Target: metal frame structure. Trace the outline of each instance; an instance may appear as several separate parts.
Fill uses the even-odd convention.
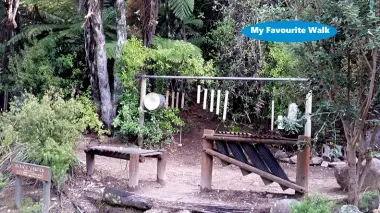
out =
[[[140,98],[140,104],[139,109],[140,113],[139,122],[140,127],[143,127],[144,123],[144,100],[146,93],[146,79],[181,79],[204,80],[225,80],[234,81],[238,80],[243,81],[273,81],[296,82],[306,82],[310,79],[304,78],[270,78],[248,77],[218,77],[196,76],[161,76],[140,74],[135,77],[141,81]],[[295,191],[302,193],[307,192],[308,190],[309,162],[310,158],[311,126],[312,100],[312,92],[310,91],[306,97],[306,107],[305,114],[306,120],[304,138],[305,145],[303,151],[298,153],[297,164],[296,186],[302,187]],[[213,155],[218,157],[216,152],[212,150],[212,138],[205,137],[203,143],[202,167],[201,190],[211,190],[212,164]],[[138,143],[140,147],[143,142],[143,135],[138,135]],[[205,136],[213,133],[209,130],[205,132]],[[254,167],[250,168],[244,168],[252,171]],[[228,159],[232,164],[234,159]]]

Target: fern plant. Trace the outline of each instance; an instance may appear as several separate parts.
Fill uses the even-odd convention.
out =
[[[186,18],[191,16],[194,9],[194,0],[168,0],[168,4],[170,9],[172,10],[176,17],[181,18],[179,19],[183,20]]]

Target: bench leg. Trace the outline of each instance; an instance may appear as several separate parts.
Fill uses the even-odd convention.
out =
[[[87,175],[90,176],[94,173],[95,158],[94,154],[92,154],[86,153],[86,161]]]
[[[132,155],[134,154],[130,155],[129,168],[129,177],[128,188],[133,191],[137,190],[138,188],[138,184],[139,178],[138,180],[139,166],[139,155]]]
[[[157,182],[161,184],[161,185],[165,185],[166,175],[166,169],[167,153],[165,152],[163,152],[162,155],[157,158]]]

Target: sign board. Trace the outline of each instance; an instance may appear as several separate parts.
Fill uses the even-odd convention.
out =
[[[22,182],[21,177],[25,177],[43,181],[43,203],[44,205],[42,211],[43,213],[47,213],[49,211],[50,203],[50,199],[51,177],[51,171],[50,167],[20,162],[12,162],[12,174],[15,175],[15,179],[16,193],[15,192],[16,206],[20,209],[22,206]]]
[[[45,166],[36,165],[27,163],[16,162],[12,164],[12,173],[13,175],[17,175],[29,178],[36,179],[42,181],[50,181],[51,178],[50,173],[50,168]]]

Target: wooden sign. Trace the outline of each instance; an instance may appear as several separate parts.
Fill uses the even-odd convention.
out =
[[[22,163],[18,162],[12,164],[12,174],[29,178],[36,179],[42,181],[50,181],[50,168],[45,166],[36,165],[27,163]]]
[[[12,162],[12,174],[15,175],[15,184],[16,188],[15,193],[16,205],[19,210],[22,206],[22,182],[21,177],[25,177],[43,181],[43,201],[44,205],[42,211],[43,213],[47,213],[49,211],[50,203],[50,199],[51,177],[51,171],[50,167],[20,162]]]

